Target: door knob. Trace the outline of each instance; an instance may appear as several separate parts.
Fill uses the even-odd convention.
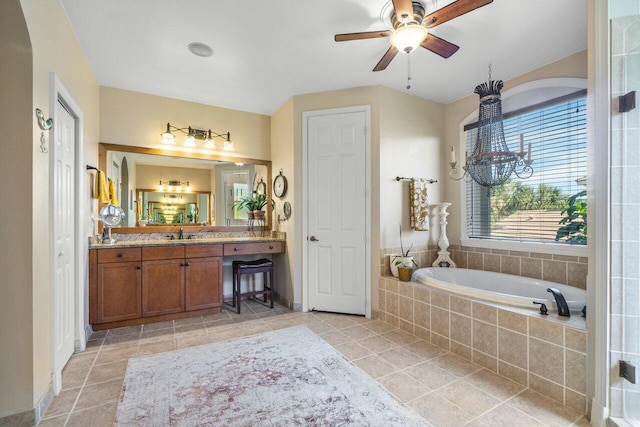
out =
[[[318,241],[319,241],[316,237],[312,235],[312,236],[309,237],[310,242],[311,241],[315,241],[313,242]]]

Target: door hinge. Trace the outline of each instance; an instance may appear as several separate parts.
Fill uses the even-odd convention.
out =
[[[636,367],[629,362],[620,359],[619,364],[619,376],[627,380],[633,384],[636,384]]]
[[[363,128],[364,132],[365,137],[367,134],[367,127],[366,124]]]
[[[366,245],[368,241],[368,238],[366,234],[364,237],[364,244]]]

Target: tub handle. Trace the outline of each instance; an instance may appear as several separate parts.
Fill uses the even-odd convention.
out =
[[[534,301],[533,304],[539,304],[540,306],[540,314],[543,315],[548,315],[548,311],[547,307],[545,303],[541,302]]]

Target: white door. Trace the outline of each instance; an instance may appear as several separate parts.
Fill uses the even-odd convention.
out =
[[[53,382],[58,390],[53,391],[58,392],[61,385],[60,374],[74,350],[74,262],[75,258],[74,247],[75,238],[74,229],[74,188],[75,140],[75,120],[67,110],[58,102],[56,106],[54,130],[54,145],[53,149],[54,163],[53,201],[54,259],[54,279],[53,287],[54,309],[54,374],[57,380]]]
[[[366,315],[366,208],[366,133],[367,113],[363,111],[306,116],[307,142],[307,201],[308,307],[313,310]]]

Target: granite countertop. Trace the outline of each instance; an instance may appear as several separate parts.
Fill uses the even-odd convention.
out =
[[[240,236],[236,235],[226,236],[222,236],[218,235],[214,237],[204,236],[206,237],[188,237],[182,240],[176,239],[172,240],[167,238],[156,239],[120,240],[118,235],[113,236],[116,241],[114,245],[105,244],[96,241],[97,239],[90,238],[89,245],[89,249],[103,249],[123,247],[135,247],[144,246],[148,247],[157,246],[186,245],[218,244],[233,243],[248,243],[285,242],[286,238],[283,233],[265,233],[265,236],[255,235],[257,236]]]

